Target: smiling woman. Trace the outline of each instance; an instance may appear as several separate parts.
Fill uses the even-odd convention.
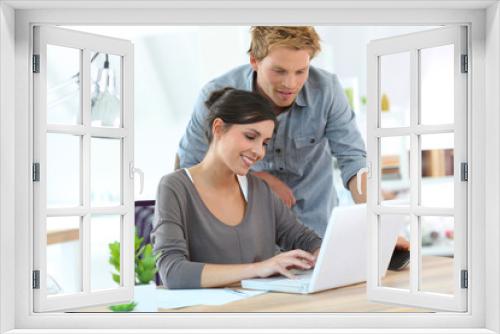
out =
[[[272,135],[276,124],[276,118],[272,105],[260,94],[229,88],[225,88],[211,94],[206,103],[209,113],[207,117],[209,148],[205,158],[198,164],[188,169],[182,169],[163,177],[158,188],[153,233],[154,248],[158,255],[157,265],[164,284],[167,288],[200,288],[226,286],[247,278],[266,277],[276,274],[292,277],[291,268],[308,269],[313,267],[322,240],[311,230],[299,223],[293,214],[262,180],[248,173],[251,166],[265,155],[265,145]],[[277,245],[286,252],[275,255]]]

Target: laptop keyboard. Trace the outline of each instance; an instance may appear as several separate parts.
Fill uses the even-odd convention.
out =
[[[295,275],[295,279],[291,279],[285,276],[281,275],[274,278],[269,278],[268,281],[270,283],[278,283],[283,281],[287,281],[287,283],[297,282],[295,284],[300,285],[304,283],[310,281],[310,280],[312,276],[313,270],[307,270],[293,269],[289,271],[294,275]]]
[[[307,270],[295,269],[291,269],[290,272],[297,277],[301,277],[300,278],[307,276],[311,277],[314,270],[312,269]]]

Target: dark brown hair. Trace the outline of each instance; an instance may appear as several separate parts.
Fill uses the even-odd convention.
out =
[[[212,140],[212,126],[215,119],[218,118],[222,119],[226,127],[236,124],[249,124],[267,120],[273,121],[276,129],[277,121],[273,106],[268,100],[261,95],[257,93],[241,90],[230,87],[225,88],[212,92],[205,104],[209,111],[209,114],[206,120],[207,125],[206,135],[210,143]]]

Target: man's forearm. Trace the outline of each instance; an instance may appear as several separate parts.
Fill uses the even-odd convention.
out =
[[[252,172],[252,174],[258,177],[263,180],[267,183],[269,184],[270,182],[270,177],[272,177],[272,175],[266,172]]]
[[[176,170],[180,169],[180,159],[178,155],[178,154],[175,155],[174,170]]]
[[[267,172],[254,172],[253,174],[266,182],[274,193],[284,202],[287,207],[291,208],[296,202],[293,192],[285,183],[278,178]]]

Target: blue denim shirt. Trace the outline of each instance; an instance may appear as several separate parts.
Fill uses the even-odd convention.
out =
[[[296,199],[296,204],[293,209],[299,220],[316,231],[319,235],[323,236],[333,208],[338,202],[333,180],[333,170],[332,155],[336,157],[341,171],[343,183],[346,188],[348,182],[361,168],[366,166],[366,155],[365,146],[355,121],[355,114],[351,109],[336,75],[311,66],[308,79],[299,93],[294,103],[289,109],[278,116],[279,125],[275,134],[268,144],[265,158],[252,166],[252,171],[266,171],[284,181],[292,190]],[[243,65],[213,80],[204,86],[196,102],[192,116],[185,133],[180,142],[178,152],[181,168],[189,167],[198,163],[202,160],[208,148],[208,142],[205,134],[207,129],[206,120],[208,113],[204,103],[212,91],[228,86],[244,90],[253,91],[255,73],[250,65]]]

